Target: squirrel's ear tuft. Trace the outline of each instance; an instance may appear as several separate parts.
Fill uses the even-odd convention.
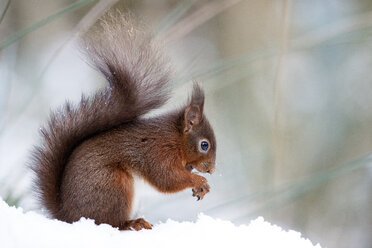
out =
[[[190,107],[191,105],[195,105],[198,106],[201,112],[202,113],[203,113],[204,101],[204,92],[197,82],[194,82],[193,86],[193,90],[190,103]]]

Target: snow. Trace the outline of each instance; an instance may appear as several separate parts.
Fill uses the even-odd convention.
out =
[[[293,231],[284,231],[279,227],[266,222],[260,217],[246,225],[237,226],[229,221],[224,221],[200,214],[196,222],[178,222],[170,220],[164,223],[155,224],[152,230],[130,231],[120,231],[106,224],[95,225],[93,220],[83,218],[78,222],[71,224],[47,218],[40,214],[31,211],[24,213],[21,208],[10,207],[0,198],[0,247],[35,247],[39,248],[48,247],[113,247],[160,247],[164,248],[169,247],[248,247],[252,248],[259,247],[283,247],[290,248],[315,247],[320,248],[319,244],[315,246],[308,240],[301,237],[300,233]]]

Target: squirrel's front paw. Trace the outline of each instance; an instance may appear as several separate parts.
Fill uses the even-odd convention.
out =
[[[208,193],[210,191],[210,187],[206,181],[203,184],[192,189],[193,195],[193,196],[197,197],[197,200],[199,200],[203,199],[204,195]]]

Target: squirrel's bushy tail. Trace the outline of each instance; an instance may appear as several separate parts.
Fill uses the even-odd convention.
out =
[[[145,32],[139,30],[134,27],[132,19],[125,16],[118,11],[107,15],[102,19],[98,28],[83,39],[84,48],[91,61],[92,65],[102,72],[110,85],[90,98],[83,96],[77,107],[67,102],[60,110],[52,113],[48,125],[41,129],[43,144],[34,150],[32,168],[36,175],[36,186],[42,202],[51,215],[57,217],[60,205],[59,197],[61,178],[66,164],[73,149],[86,139],[124,123],[129,122],[146,113],[163,105],[168,99],[167,85],[169,81],[169,75],[168,68],[152,40],[147,37]]]

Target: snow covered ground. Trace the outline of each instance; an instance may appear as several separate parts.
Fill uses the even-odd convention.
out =
[[[65,223],[57,220],[53,220],[34,212],[24,213],[21,208],[10,207],[0,198],[0,247],[27,247],[31,248],[54,247],[120,247],[189,247],[247,247],[251,248],[260,247],[283,247],[290,248],[315,247],[320,248],[320,245],[314,246],[309,240],[302,238],[300,233],[293,231],[284,231],[279,227],[264,221],[261,216],[247,225],[236,226],[230,222],[216,219],[200,214],[196,223],[190,222],[177,222],[169,220],[165,223],[155,224],[152,230],[132,231],[120,231],[108,225],[95,225],[93,221],[88,219],[83,219],[73,224]]]

